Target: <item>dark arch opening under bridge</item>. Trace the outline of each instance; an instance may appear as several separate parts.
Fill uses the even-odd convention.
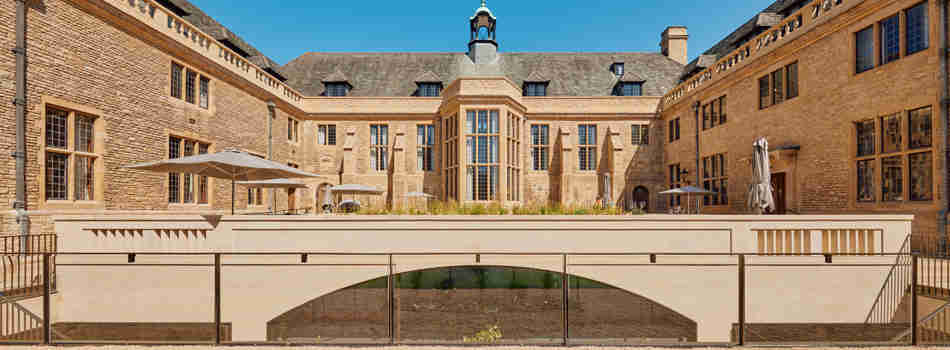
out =
[[[502,336],[501,342],[528,343],[560,343],[564,334],[562,277],[560,272],[520,267],[496,266],[456,266],[418,270],[393,275],[393,312],[395,340],[402,342],[458,343],[496,325]],[[569,288],[568,310],[570,338],[575,339],[630,341],[696,342],[697,338],[697,323],[675,311],[647,298],[604,283],[568,274]],[[381,342],[390,340],[387,277],[383,276],[323,295],[298,306],[267,322],[267,341],[336,342]]]

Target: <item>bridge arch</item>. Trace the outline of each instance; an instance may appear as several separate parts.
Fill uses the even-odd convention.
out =
[[[393,274],[393,317],[397,340],[413,342],[457,342],[497,324],[505,339],[542,343],[559,342],[563,334],[563,294],[561,273],[535,268],[495,265],[435,267]],[[568,302],[570,336],[575,339],[606,339],[627,338],[696,342],[698,323],[680,313],[644,296],[599,281],[568,274],[569,297]],[[267,341],[383,341],[389,338],[389,321],[387,275],[343,288],[312,299],[285,312],[267,322]]]

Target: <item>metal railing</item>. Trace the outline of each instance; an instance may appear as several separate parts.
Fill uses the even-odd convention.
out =
[[[53,234],[38,234],[23,236],[18,235],[8,236],[0,236],[0,297],[7,300],[37,297],[42,295],[42,254],[57,252],[57,236]],[[55,277],[55,255],[51,255],[53,262],[51,273]],[[51,286],[55,290],[55,280]]]
[[[896,256],[895,261],[871,308],[864,323],[874,323],[879,324],[892,323],[900,308],[906,305],[907,297],[911,284],[911,262],[910,250],[911,236],[908,236],[904,241],[899,252],[901,254]]]
[[[381,344],[427,345],[402,341],[399,337],[398,312],[404,312],[398,306],[397,291],[404,291],[397,283],[394,259],[418,257],[471,257],[477,264],[487,257],[543,257],[557,260],[561,271],[551,271],[565,281],[577,277],[569,274],[569,268],[616,267],[685,266],[695,269],[705,266],[717,269],[735,268],[735,288],[737,300],[737,321],[732,334],[733,342],[722,344],[745,345],[748,329],[746,319],[747,272],[752,269],[775,265],[747,263],[747,258],[759,256],[754,254],[706,253],[593,253],[535,252],[529,253],[507,252],[439,252],[417,253],[349,253],[310,252],[184,253],[179,252],[117,253],[84,253],[60,252],[56,255],[71,257],[60,264],[63,268],[94,269],[121,266],[133,267],[211,267],[213,271],[213,285],[210,311],[213,315],[214,336],[208,341],[182,342],[135,342],[145,344],[238,344],[227,340],[231,337],[223,333],[222,306],[222,268],[257,266],[286,267],[288,258],[299,259],[299,266],[353,268],[378,267],[386,271],[384,279],[385,295],[381,289],[379,302],[385,304],[384,313],[380,321],[385,323],[384,335],[389,339]],[[572,283],[559,283],[556,298],[562,333],[558,342],[548,344],[576,345],[577,335],[572,334],[572,316],[577,309],[572,305]],[[53,279],[41,279],[44,302],[42,322],[42,340],[36,339],[33,343],[54,344],[115,344],[107,341],[81,341],[64,337],[51,337],[56,331],[51,324],[49,298]],[[879,258],[883,256],[896,256],[899,264],[909,261],[911,275],[900,280],[911,283],[911,290],[915,292],[917,257],[901,252],[876,254]],[[806,258],[824,257],[827,264],[834,256],[869,257],[857,254],[771,254],[765,258],[784,257]],[[664,263],[665,259],[682,259],[684,256],[705,259],[716,257],[729,258],[717,263]],[[53,254],[42,252],[39,259],[45,275],[49,276],[54,266]],[[235,263],[240,259],[255,257],[278,257],[282,263]],[[159,256],[187,257],[190,264],[156,263]],[[639,258],[643,263],[612,263],[598,257]],[[364,263],[321,263],[325,259],[351,258],[360,259]],[[891,314],[893,309],[889,306],[880,312],[872,312],[868,319],[873,321],[876,314]],[[213,257],[213,263],[193,263],[200,257]],[[234,263],[224,264],[221,257],[236,258]],[[103,257],[125,258],[121,264]],[[376,263],[366,263],[366,258],[377,257]],[[916,313],[916,298],[912,298],[911,307]],[[918,334],[916,324],[911,326],[911,334]],[[893,269],[888,281],[897,280]],[[917,345],[916,336],[906,342]],[[86,259],[74,259],[81,256],[97,257]]]
[[[22,342],[35,341],[42,338],[43,324],[43,317],[37,315],[25,308],[15,301],[8,301],[0,296],[0,340],[5,341],[20,341]]]

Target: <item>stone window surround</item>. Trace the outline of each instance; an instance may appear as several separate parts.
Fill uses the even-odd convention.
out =
[[[713,196],[704,196],[704,206],[712,207],[725,206],[729,206],[728,189],[729,180],[728,165],[728,153],[720,153],[702,157],[702,163],[703,169],[702,178],[703,182],[701,185],[705,190],[721,193]],[[722,183],[727,185],[726,191],[722,191]],[[706,184],[708,181],[712,187],[707,187]],[[720,194],[726,194],[725,198]],[[718,183],[719,187],[715,187]]]
[[[192,210],[196,208],[208,209],[212,208],[215,203],[215,179],[208,176],[208,190],[207,188],[208,203],[198,204],[198,200],[197,189],[195,192],[195,199],[194,203],[172,203],[168,202],[169,178],[168,174],[162,174],[163,194],[163,203],[167,203],[168,209],[172,210],[183,209]],[[186,132],[168,129],[167,128],[164,134],[162,150],[164,159],[167,159],[168,145],[170,138],[175,137],[180,139],[193,141],[197,144],[203,143],[208,145],[208,154],[215,153],[215,144],[206,138],[191,132]],[[199,149],[196,145],[195,150],[196,155]],[[197,183],[199,177],[195,176],[196,180],[192,180]],[[183,185],[180,182],[179,186]]]
[[[417,166],[415,170],[425,173],[435,173],[439,172],[435,158],[437,157],[436,150],[438,144],[438,129],[434,123],[420,123],[415,125],[415,132],[416,149],[417,153],[415,154]],[[424,138],[425,144],[419,144],[418,134],[420,126],[425,133]],[[419,168],[418,152],[423,152],[425,155],[423,161],[423,167]],[[425,162],[426,158],[429,162]]]
[[[868,69],[858,72],[856,58],[851,60],[851,71],[854,77],[869,71],[872,71],[887,64],[882,62],[881,51],[882,46],[881,37],[881,22],[894,16],[899,16],[898,28],[900,44],[899,47],[899,57],[886,63],[891,63],[936,48],[930,39],[926,48],[909,54],[907,52],[907,29],[906,27],[908,10],[912,9],[921,4],[926,4],[927,8],[927,26],[926,30],[929,38],[934,38],[935,30],[930,17],[933,9],[931,0],[924,0],[893,13],[885,13],[875,16],[869,24],[863,25],[859,28],[852,30],[851,41],[852,53],[856,55],[857,41],[857,33],[870,28],[872,29],[872,39],[873,65]]]
[[[757,80],[756,89],[758,93],[759,110],[764,110],[791,100],[796,98],[801,95],[801,81],[797,75],[794,78],[795,83],[794,96],[789,97],[789,91],[791,91],[789,83],[791,77],[788,73],[788,68],[795,65],[796,74],[800,72],[799,62],[797,59],[783,64],[778,68],[762,76]],[[762,85],[764,81],[768,87],[766,96],[762,94]],[[776,86],[775,76],[779,78],[781,86]]]
[[[858,208],[872,208],[884,205],[900,205],[924,207],[929,207],[934,204],[938,193],[938,177],[936,137],[933,127],[935,117],[932,104],[905,109],[891,113],[884,113],[874,117],[854,121],[851,126],[850,151],[850,166],[849,195],[851,204]],[[931,200],[910,200],[910,166],[910,156],[918,153],[931,153],[932,170],[931,175]],[[902,173],[902,191],[903,199],[898,201],[883,201],[883,160],[892,157],[901,157],[903,166]],[[910,112],[931,108],[931,135],[932,139],[931,146],[910,149]],[[882,118],[890,117],[895,115],[899,116],[902,136],[901,151],[882,153],[883,141]],[[857,122],[874,121],[874,153],[869,155],[857,156]],[[871,161],[873,166],[870,185],[873,191],[874,201],[859,201],[857,192],[858,186],[858,170],[857,163],[861,161]]]
[[[245,201],[247,204],[247,208],[264,208],[270,203],[269,198],[269,193],[273,193],[271,191],[267,191],[263,188],[255,188],[253,189],[249,189],[251,193],[255,194],[256,199],[260,199],[260,203],[254,203],[252,204],[250,200]],[[242,151],[250,155],[263,159],[268,159],[265,155],[252,151],[246,149],[242,149]]]
[[[288,143],[295,145],[299,145],[300,139],[300,129],[301,121],[288,115],[287,131],[287,135]]]
[[[106,123],[107,115],[101,110],[49,96],[40,96],[41,108],[40,112],[44,122],[40,123],[41,145],[41,150],[38,154],[40,169],[38,179],[39,186],[38,207],[42,209],[105,209],[104,195],[105,177],[105,169],[104,160],[108,153],[105,145]],[[75,178],[74,157],[70,156],[69,165],[67,169],[67,200],[46,200],[46,171],[45,167],[47,147],[46,142],[46,122],[47,108],[54,108],[68,112],[67,127],[67,150],[62,152],[54,151],[59,153],[75,155],[75,116],[77,112],[86,115],[95,117],[94,128],[94,153],[83,153],[83,154],[96,157],[94,172],[94,200],[88,201],[76,201],[71,199],[75,197]]]
[[[337,130],[337,124],[319,124],[317,127],[317,146],[337,146],[339,140]],[[324,138],[321,143],[321,139],[320,141],[321,129],[324,134]]]
[[[168,86],[162,94],[167,97],[167,101],[171,101],[177,106],[189,106],[194,110],[212,115],[216,112],[215,103],[215,79],[212,79],[210,75],[194,66],[187,65],[178,60],[171,59],[168,65],[169,69],[166,75],[166,82]],[[180,81],[181,97],[176,97],[172,96],[171,92],[173,84],[171,71],[171,67],[176,64],[182,68],[182,72]],[[194,91],[195,101],[192,103],[186,101],[186,79],[189,71],[194,72],[196,76],[194,86]],[[208,87],[207,108],[200,106],[203,102],[201,96],[201,79],[208,79]]]
[[[630,138],[631,142],[631,145],[638,146],[647,146],[650,142],[650,138],[649,134],[651,125],[648,123],[633,123],[630,128],[631,132]]]
[[[728,122],[727,113],[727,108],[723,108],[723,103],[728,107],[727,99],[727,95],[723,95],[716,98],[712,99],[701,107],[702,119],[702,130],[704,131],[709,130],[722,125]]]

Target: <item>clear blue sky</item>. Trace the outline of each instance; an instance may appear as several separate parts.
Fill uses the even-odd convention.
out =
[[[284,64],[306,52],[465,52],[468,39],[468,19],[480,4],[479,0],[392,0],[352,1],[295,0],[245,1],[225,0],[192,0],[196,5],[280,64]],[[718,2],[703,0],[488,0],[488,6],[498,18],[498,41],[502,52],[542,52],[613,51],[658,52],[660,33],[668,25],[684,25],[689,27],[689,55],[692,60],[774,0],[732,0]]]

